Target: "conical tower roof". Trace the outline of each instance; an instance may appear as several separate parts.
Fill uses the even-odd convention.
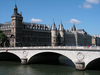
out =
[[[17,7],[15,3],[14,11],[15,10],[17,10]]]
[[[64,30],[62,22],[61,22],[59,27],[59,31],[63,31]]]
[[[76,31],[76,28],[74,23],[73,27],[73,31]]]
[[[53,23],[51,27],[51,30],[56,30],[56,26],[53,20]]]
[[[17,5],[15,4],[13,15],[10,17],[16,17],[14,16],[22,17],[21,14],[18,13]]]

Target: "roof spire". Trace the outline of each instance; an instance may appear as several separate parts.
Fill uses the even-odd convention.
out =
[[[17,6],[15,3],[14,11],[12,16],[17,16],[18,15],[18,11]]]
[[[76,31],[76,28],[74,23],[73,26],[73,31]]]
[[[54,18],[53,20],[53,23],[51,27],[51,30],[56,30],[56,26],[54,22]]]
[[[13,15],[10,17],[16,17],[14,16],[22,17],[22,13],[19,14],[18,11],[16,3],[16,0],[15,1],[15,5]]]
[[[53,20],[54,22],[54,17]]]
[[[15,3],[14,12],[17,13],[17,7]]]
[[[61,26],[62,24],[62,19],[60,24]]]
[[[17,9],[16,0],[15,1],[15,5],[14,12],[16,10],[17,12]]]
[[[15,1],[15,6],[16,4],[16,0]]]
[[[53,19],[53,25],[54,23],[54,17]]]
[[[60,31],[63,31],[63,27],[62,20],[61,21],[59,28]]]

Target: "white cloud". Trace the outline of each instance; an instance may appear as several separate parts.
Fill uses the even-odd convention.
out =
[[[78,24],[82,22],[75,19],[70,19],[72,20],[65,22],[68,23],[73,23]]]
[[[41,22],[43,21],[39,19],[35,19],[33,18],[29,20],[32,22]]]
[[[82,6],[80,5],[77,7],[82,8]]]
[[[85,2],[83,3],[83,7],[89,9],[87,8],[92,8],[92,7],[89,3]]]
[[[99,0],[85,0],[90,3],[97,4],[99,3]]]
[[[93,4],[98,4],[99,2],[99,0],[84,0],[86,1],[82,4],[84,5],[79,5],[79,8],[82,8],[83,7],[87,9],[92,8],[91,2]]]

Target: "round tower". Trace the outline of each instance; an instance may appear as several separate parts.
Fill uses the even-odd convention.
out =
[[[59,44],[60,46],[64,46],[65,45],[64,34],[64,29],[62,23],[62,21],[60,25],[59,25],[58,38]]]
[[[57,29],[55,24],[53,20],[53,23],[51,29],[51,46],[57,46]]]

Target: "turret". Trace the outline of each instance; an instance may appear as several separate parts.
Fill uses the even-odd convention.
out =
[[[76,31],[76,28],[74,23],[73,27],[73,31]]]
[[[64,37],[64,29],[62,23],[62,21],[59,26],[59,27],[58,31],[59,29],[58,34],[58,39],[59,45],[64,46],[65,42]]]
[[[17,7],[15,3],[14,13],[17,13]]]
[[[76,47],[78,44],[78,35],[77,30],[75,26],[75,24],[73,24],[73,29],[72,27],[73,31],[73,32],[75,36]]]
[[[22,40],[22,36],[21,38],[22,32],[22,19],[23,21],[22,12],[20,15],[18,12],[17,6],[15,4],[13,15],[11,17],[12,23],[11,27],[12,25],[11,34],[13,36],[14,36],[13,40],[14,40],[13,44],[11,46],[17,47],[15,46],[21,46],[21,43],[20,43]],[[16,39],[17,39],[17,40],[16,41]]]
[[[51,46],[57,46],[57,29],[55,24],[53,20],[53,23],[51,27]]]

